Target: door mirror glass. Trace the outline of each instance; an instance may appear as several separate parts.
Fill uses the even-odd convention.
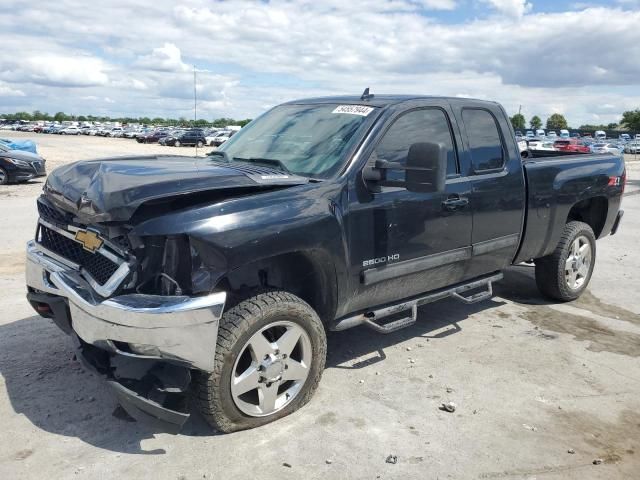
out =
[[[406,174],[406,187],[408,191],[425,192],[433,192],[444,191],[446,179],[447,159],[447,152],[444,146],[440,144],[427,142],[411,144],[407,157]]]

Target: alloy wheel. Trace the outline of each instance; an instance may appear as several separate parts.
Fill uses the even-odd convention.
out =
[[[312,360],[312,350],[310,338],[304,329],[296,323],[285,321],[279,321],[267,325],[252,335],[240,351],[231,374],[231,392],[235,404],[244,414],[255,417],[268,416],[284,408],[299,394],[309,374]]]

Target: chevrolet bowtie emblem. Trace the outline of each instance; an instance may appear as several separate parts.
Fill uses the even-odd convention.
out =
[[[82,244],[84,249],[92,253],[93,253],[102,246],[103,242],[98,236],[97,234],[91,231],[83,230],[78,230],[75,235],[75,240]]]

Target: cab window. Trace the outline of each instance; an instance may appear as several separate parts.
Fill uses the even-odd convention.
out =
[[[405,164],[410,146],[415,143],[427,142],[443,144],[447,152],[447,176],[456,176],[459,172],[457,156],[449,122],[446,114],[443,110],[436,108],[425,108],[411,111],[400,116],[387,131],[376,148],[377,159]],[[387,170],[387,180],[405,181],[405,171],[399,170]]]

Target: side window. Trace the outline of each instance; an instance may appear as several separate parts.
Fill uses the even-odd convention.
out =
[[[496,121],[493,115],[486,110],[478,109],[463,109],[462,114],[463,120],[466,130],[469,143],[473,169],[476,173],[488,170],[492,170],[501,169],[504,164],[504,152],[501,139]]]
[[[458,174],[457,157],[448,119],[444,111],[434,108],[429,108],[408,112],[397,119],[385,134],[376,148],[378,159],[405,164],[410,146],[415,143],[426,142],[440,143],[445,146],[447,153],[447,175],[454,175]],[[388,180],[405,180],[405,171],[389,170],[386,175]]]

